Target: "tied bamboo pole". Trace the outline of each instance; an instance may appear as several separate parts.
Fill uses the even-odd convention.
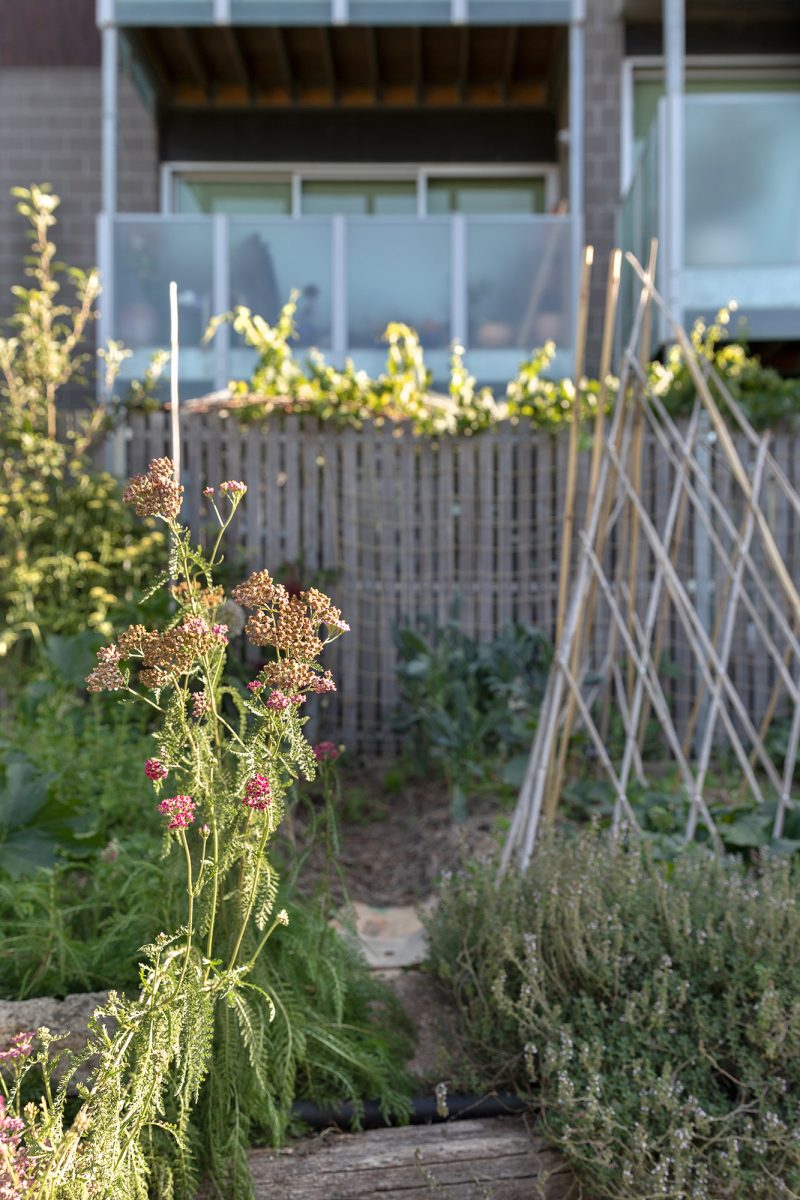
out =
[[[621,251],[617,249],[611,253],[608,269],[600,366],[600,385],[595,416],[588,492],[584,523],[584,534],[587,530],[596,499],[605,428],[605,411],[618,306],[621,271]],[[575,716],[575,697],[570,691],[564,718],[554,775],[549,787],[546,816],[549,821],[553,819],[561,793]],[[587,642],[593,623],[594,600],[596,592],[595,582],[592,578],[584,628],[577,633],[570,663],[573,675],[579,678],[580,664],[584,647],[583,632],[587,630]]]
[[[541,707],[540,716],[511,826],[502,853],[498,874],[502,875],[509,866],[512,856],[516,854],[519,869],[525,871],[533,852],[541,815],[544,795],[551,768],[553,750],[567,677],[572,677],[568,667],[572,646],[586,598],[591,572],[588,555],[583,553],[580,560],[565,623],[562,641],[557,647]],[[648,289],[643,286],[632,327],[628,349],[625,354],[611,429],[605,445],[618,443],[623,422],[632,348],[638,341]],[[606,500],[611,464],[610,457],[604,453],[601,462],[594,505],[587,528],[587,541],[595,545],[602,513],[609,510],[611,502]]]
[[[593,247],[587,246],[584,250],[581,277],[576,335],[572,421],[570,426],[559,576],[556,628],[556,645],[560,642],[563,631],[569,584],[573,528],[575,519],[578,455],[581,420],[582,380],[584,370],[586,335],[593,256]]]

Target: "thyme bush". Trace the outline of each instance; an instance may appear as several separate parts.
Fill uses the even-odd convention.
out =
[[[615,841],[592,830],[569,841],[553,837],[540,847],[526,876],[508,875],[497,889],[492,865],[477,865],[446,883],[430,926],[432,967],[459,1007],[469,1071],[486,1081],[503,1079],[532,1091],[546,1135],[561,1148],[590,1195],[611,1199],[770,1200],[800,1195],[800,905],[796,876],[786,862],[764,858],[756,871],[696,850],[668,865],[656,862],[647,844]]]
[[[348,1043],[329,1022],[294,1024],[299,998],[280,991],[265,952],[269,940],[290,918],[278,904],[278,877],[267,851],[283,814],[286,791],[298,776],[313,777],[317,760],[303,734],[302,706],[308,694],[335,690],[334,680],[318,661],[324,646],[348,629],[337,608],[316,588],[292,597],[264,571],[256,572],[232,592],[235,601],[250,610],[246,635],[272,656],[244,691],[226,682],[227,627],[216,618],[226,597],[214,580],[221,542],[247,487],[234,479],[221,485],[219,499],[206,490],[219,521],[219,536],[207,558],[178,521],[182,500],[170,460],[160,459],[131,481],[124,496],[140,516],[160,519],[167,527],[171,549],[168,568],[153,586],[168,588],[175,609],[162,630],[133,625],[97,653],[98,662],[86,681],[91,692],[110,691],[157,714],[156,750],[143,767],[157,794],[172,791],[157,804],[179,861],[184,862],[185,908],[179,928],[158,935],[143,951],[138,994],[129,999],[115,993],[95,1015],[85,1056],[98,1060],[74,1121],[68,1121],[66,1081],[54,1093],[47,1082],[42,1106],[20,1107],[26,1074],[53,1071],[52,1047],[47,1031],[39,1031],[37,1044],[4,1052],[19,1073],[2,1115],[8,1133],[0,1143],[0,1184],[37,1200],[69,1200],[100,1196],[123,1200],[193,1196],[200,1162],[208,1167],[218,1195],[234,1200],[252,1194],[244,1151],[255,1122],[277,1136],[285,1129],[296,1082],[299,1038],[312,1046],[330,1090],[355,1093],[362,1082],[373,1084],[387,1112],[404,1113],[406,1099],[391,1077],[388,1061],[363,1030],[360,1059],[347,1063]],[[332,935],[315,925],[313,939],[319,951],[293,967],[293,980],[307,990],[313,985],[344,1026],[343,951],[326,961]]]

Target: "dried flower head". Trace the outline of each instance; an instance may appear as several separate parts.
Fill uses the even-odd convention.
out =
[[[288,602],[288,593],[284,587],[274,581],[267,570],[251,573],[248,579],[232,590],[232,599],[247,608],[280,608]]]
[[[183,604],[188,605],[193,598],[195,603],[205,609],[214,610],[224,602],[224,590],[219,587],[204,587],[198,586],[192,587],[185,581],[180,581],[172,586],[171,591],[176,600]]]
[[[138,515],[142,517],[157,516],[167,520],[174,520],[180,512],[184,487],[177,483],[174,478],[175,470],[172,460],[165,457],[152,460],[146,473],[134,476],[130,481],[123,495],[123,501],[133,504]]]
[[[192,716],[195,720],[199,720],[207,714],[211,708],[210,702],[207,694],[204,690],[193,693],[191,699],[191,706]]]
[[[163,780],[167,777],[168,771],[165,765],[159,759],[148,759],[145,763],[145,773],[148,778],[154,782]]]
[[[341,612],[332,602],[329,597],[314,587],[302,593],[301,598],[309,609],[313,622],[317,625],[325,625],[331,635],[349,631],[350,627],[342,618]]]
[[[178,830],[186,828],[194,821],[196,804],[190,796],[180,795],[174,797],[166,798],[157,806],[160,813],[169,817],[168,828],[172,830]]]
[[[245,786],[245,794],[243,800],[244,805],[258,811],[263,811],[270,805],[270,782],[262,773],[257,773],[249,778]]]
[[[121,655],[117,646],[113,645],[108,647],[102,647],[97,652],[98,664],[86,678],[87,690],[90,692],[115,691],[125,686],[125,679],[118,665]]]

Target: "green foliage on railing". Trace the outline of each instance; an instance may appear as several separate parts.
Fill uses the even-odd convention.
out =
[[[478,388],[463,362],[463,348],[453,346],[447,394],[432,391],[432,373],[425,364],[423,348],[416,332],[404,323],[390,323],[383,337],[388,346],[386,369],[374,380],[348,358],[341,370],[330,365],[319,350],[311,349],[305,361],[296,357],[291,344],[298,337],[294,321],[297,295],[293,293],[274,326],[242,306],[213,319],[206,335],[210,339],[227,322],[259,356],[250,380],[231,381],[230,388],[239,418],[244,422],[259,420],[276,411],[302,413],[343,426],[362,428],[366,422],[407,421],[418,436],[475,435],[503,421],[521,422],[553,432],[574,419],[577,390],[582,420],[595,415],[601,388],[598,379],[547,378],[557,347],[549,341],[522,363],[500,399],[487,387]],[[724,309],[709,328],[698,320],[690,334],[695,351],[717,371],[747,417],[758,429],[795,420],[800,410],[800,380],[785,378],[737,343],[725,342],[729,313]],[[648,365],[648,379],[674,416],[690,412],[695,390],[679,346],[668,347],[664,362],[654,361]],[[609,376],[606,393],[608,403],[613,402],[619,380]]]

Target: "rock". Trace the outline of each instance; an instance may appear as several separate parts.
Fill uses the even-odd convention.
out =
[[[13,1035],[25,1031],[33,1031],[45,1025],[55,1037],[62,1034],[53,1050],[67,1049],[75,1053],[81,1052],[86,1044],[89,1019],[97,1008],[106,1002],[108,993],[102,992],[71,994],[62,1000],[51,997],[37,998],[15,1002],[0,1001],[0,1048],[5,1047]],[[92,1068],[91,1061],[76,1073],[76,1081],[85,1082]]]

